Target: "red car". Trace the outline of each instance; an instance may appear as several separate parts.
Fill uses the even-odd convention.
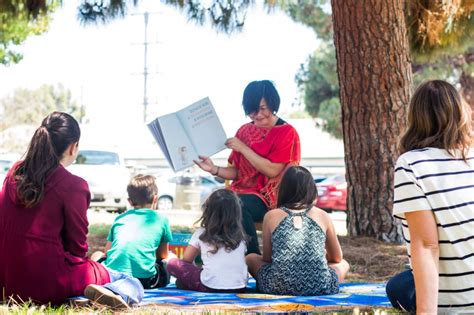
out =
[[[347,200],[347,183],[345,179],[345,175],[335,175],[331,176],[317,184],[318,196],[316,206],[329,212],[334,211],[346,211],[347,209],[346,198]]]

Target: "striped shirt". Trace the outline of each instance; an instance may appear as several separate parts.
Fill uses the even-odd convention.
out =
[[[410,258],[410,235],[404,213],[413,211],[426,210],[433,211],[438,228],[439,248],[439,292],[438,305],[439,309],[452,308],[474,308],[474,148],[469,153],[467,163],[460,158],[449,155],[446,150],[434,148],[426,148],[407,152],[399,157],[395,168],[394,189],[394,216],[402,220],[403,232]]]

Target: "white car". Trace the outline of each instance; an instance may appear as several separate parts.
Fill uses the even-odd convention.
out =
[[[0,192],[2,189],[4,180],[9,170],[13,165],[20,157],[19,155],[13,154],[1,154],[0,157]]]
[[[166,175],[162,175],[157,177],[156,182],[158,189],[158,210],[168,210],[173,209],[176,193],[176,188],[177,182],[180,176],[176,174],[170,174]],[[205,175],[196,175],[197,183],[200,187],[200,199],[201,203],[214,191],[221,188],[224,188],[224,184],[216,180],[213,176]]]
[[[88,182],[91,193],[91,208],[104,208],[108,210],[122,212],[128,208],[128,198],[126,189],[130,179],[130,174],[123,161],[117,152],[101,150],[80,150],[75,162],[68,168],[72,173],[81,177]]]

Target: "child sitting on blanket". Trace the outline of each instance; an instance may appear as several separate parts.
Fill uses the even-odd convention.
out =
[[[169,278],[163,265],[162,260],[168,257],[168,245],[172,238],[170,227],[167,218],[161,215],[156,211],[158,190],[153,176],[147,175],[137,175],[131,179],[127,189],[130,204],[133,208],[120,215],[115,219],[108,236],[105,248],[105,255],[101,252],[95,252],[91,258],[103,263],[108,268],[129,274],[139,279],[145,289],[149,289],[166,286],[169,282]]]
[[[221,189],[212,193],[203,205],[203,213],[200,219],[201,226],[193,235],[187,247],[184,252],[183,259],[170,258],[167,265],[168,272],[177,278],[176,286],[181,289],[192,290],[204,292],[244,292],[247,284],[248,276],[247,266],[245,262],[245,254],[246,250],[245,233],[242,226],[242,212],[240,203],[236,194],[229,190]],[[192,263],[200,253],[203,264],[202,269]]]
[[[256,254],[249,254],[246,258],[250,273],[256,278],[258,290],[263,293],[286,295],[323,295],[339,293],[339,282],[343,280],[349,269],[349,264],[343,258],[342,251],[330,216],[323,210],[316,208],[313,204],[317,196],[317,190],[310,172],[303,167],[293,166],[288,169],[283,176],[280,184],[277,203],[278,208],[267,212],[263,221],[263,256]]]

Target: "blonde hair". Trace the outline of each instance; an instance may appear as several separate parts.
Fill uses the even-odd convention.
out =
[[[465,160],[468,152],[473,142],[471,119],[471,109],[463,100],[455,88],[450,84],[441,80],[433,80],[422,83],[416,90],[411,99],[408,111],[408,127],[401,139],[399,145],[399,149],[401,154],[411,150],[429,147],[444,149],[454,157],[456,150],[460,150],[462,158]]]

